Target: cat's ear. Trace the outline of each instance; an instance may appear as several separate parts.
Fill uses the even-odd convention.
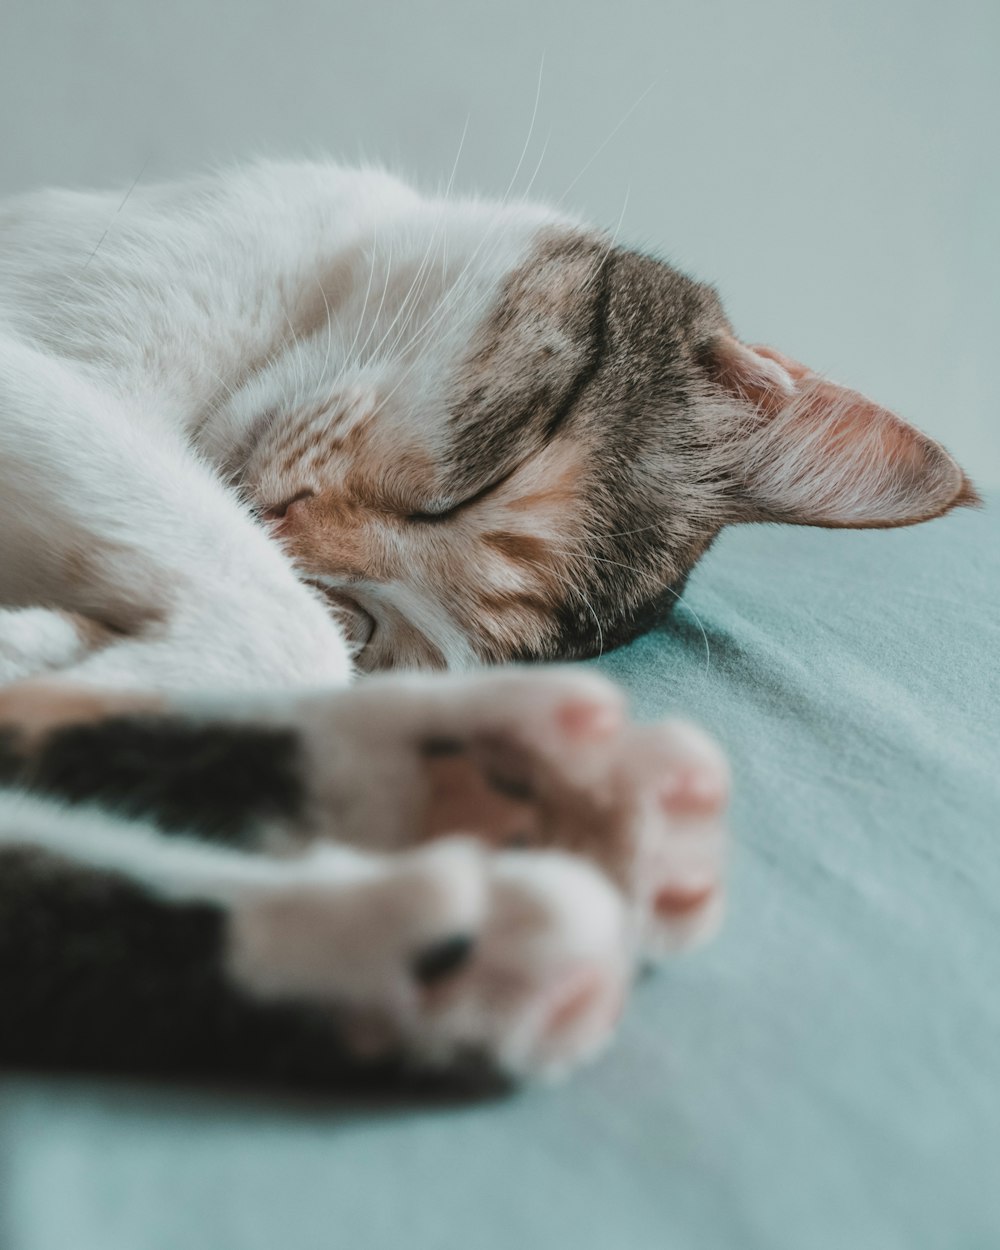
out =
[[[897,416],[858,393],[820,377],[801,364],[766,346],[748,346],[726,333],[713,340],[701,357],[711,379],[742,404],[744,416],[734,435],[733,461],[737,466],[749,520],[767,520],[835,527],[889,527],[910,524],[940,516],[956,506],[979,503],[979,496],[957,463],[941,446]]]

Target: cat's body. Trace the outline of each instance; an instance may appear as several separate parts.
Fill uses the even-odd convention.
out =
[[[267,165],[116,197],[51,191],[0,207],[0,532],[0,681],[58,670],[60,683],[149,692],[324,687],[335,710],[354,668],[471,668],[493,660],[582,657],[624,642],[667,610],[693,564],[725,523],[763,519],[848,526],[909,524],[976,497],[950,456],[897,418],[774,352],[737,341],[712,290],[546,207],[424,197],[384,173],[325,165]],[[122,831],[112,819],[3,800],[0,835],[25,913],[24,846],[126,879],[169,918],[172,903],[222,909],[229,971],[247,993],[359,1003],[426,1051],[476,1043],[516,1069],[572,1061],[606,1035],[638,931],[658,926],[675,935],[718,909],[718,851],[688,853],[724,804],[724,766],[691,729],[633,742],[601,690],[517,686],[510,697],[526,719],[546,716],[564,754],[541,769],[559,795],[542,802],[531,783],[532,844],[561,850],[471,862],[462,850],[412,866],[345,851],[291,869],[256,832],[252,866],[147,827]],[[339,809],[289,818],[280,852],[315,836],[383,848],[467,828],[498,844],[524,832],[478,792],[506,792],[475,752],[497,745],[489,703],[508,694],[472,684],[419,687],[419,716],[406,681],[378,688],[382,729],[398,714],[411,728],[377,766],[363,756],[356,784],[382,795],[360,826]],[[402,928],[407,955],[454,933],[478,940],[479,956],[456,958],[459,1006],[422,1017],[396,973],[359,955],[358,938],[398,963]],[[369,922],[347,937],[334,922],[362,902],[316,903],[303,875],[315,871],[334,894],[410,872],[437,882],[437,904],[377,935]],[[519,989],[501,1011],[488,992],[491,915],[507,908],[534,914],[552,940],[498,961]],[[16,745],[8,782],[37,783],[35,720],[62,687],[50,678],[5,706]],[[246,918],[270,889],[310,894],[281,904],[288,927],[329,943],[329,965],[318,971],[304,936],[290,953],[271,921],[258,930]],[[93,707],[58,693],[56,722],[94,719]],[[598,796],[578,765],[596,751],[607,774]],[[320,778],[342,727],[299,770]],[[538,769],[547,749],[535,739],[512,752]],[[473,767],[431,764],[443,740]],[[222,722],[273,715],[223,703]],[[278,718],[301,727],[302,708],[289,694]],[[578,864],[577,851],[598,863],[615,889]],[[563,1000],[581,975],[586,985],[570,1013]],[[501,739],[518,739],[509,708]],[[361,719],[349,730],[375,750]],[[617,889],[636,904],[627,924]],[[161,817],[151,802],[137,816]]]

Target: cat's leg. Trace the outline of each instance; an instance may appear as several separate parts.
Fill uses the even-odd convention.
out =
[[[300,847],[311,839],[329,837],[383,851],[462,830],[497,846],[568,850],[589,857],[630,897],[646,951],[653,954],[709,936],[722,913],[728,771],[719,749],[697,728],[677,720],[642,727],[629,722],[619,690],[589,671],[515,670],[470,676],[368,678],[356,687],[323,695],[227,700],[158,699],[145,709],[122,703],[123,697],[30,685],[0,693],[0,719],[31,727],[33,783],[72,799],[98,798],[221,838],[255,825],[266,826],[276,847]]]
[[[591,866],[568,855],[489,854],[471,840],[447,839],[405,854],[382,855],[322,842],[285,859],[166,834],[150,824],[124,821],[96,808],[63,808],[29,794],[0,791],[0,1063],[49,1062],[242,1071],[261,1048],[286,1046],[296,1021],[261,1009],[313,1007],[312,1032],[325,1033],[331,1060],[374,1047],[438,1069],[473,1051],[512,1075],[555,1073],[589,1057],[609,1039],[620,1011],[627,972],[623,909],[619,897]]]
[[[121,399],[96,387],[82,371],[13,339],[0,336],[0,531],[4,540],[0,565],[0,606],[58,608],[96,621],[118,633],[120,640],[78,664],[76,679],[113,686],[193,688],[213,683],[224,688],[317,683],[340,684],[349,677],[350,659],[345,639],[318,598],[299,582],[279,549],[172,431],[152,416],[131,411]]]

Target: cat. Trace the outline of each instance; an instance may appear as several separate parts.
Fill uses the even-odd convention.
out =
[[[728,787],[723,757],[692,725],[630,726],[613,692],[585,674],[462,676],[484,664],[585,658],[623,644],[664,617],[723,525],[764,520],[846,527],[907,525],[977,501],[973,486],[944,449],[886,410],[776,351],[739,341],[713,289],[545,205],[424,196],[382,170],[264,162],[180,183],[136,187],[125,197],[53,190],[0,206],[0,671],[6,739],[0,819],[7,942],[0,991],[23,1008],[0,1059],[19,1061],[98,1030],[76,1056],[152,1054],[126,1004],[161,1018],[155,1002],[125,993],[120,951],[143,949],[132,977],[174,977],[173,1004],[216,1001],[231,1042],[245,1009],[268,1038],[262,1004],[337,1004],[349,1050],[397,1051],[447,1065],[470,1047],[515,1074],[570,1068],[608,1040],[639,954],[710,930],[722,907],[720,822]],[[117,952],[110,981],[98,954],[75,969],[96,1000],[120,992],[121,1011],[93,1011],[52,988],[80,948],[69,918]],[[224,780],[239,848],[208,844],[198,822]],[[40,912],[52,917],[29,976],[17,971],[19,947]],[[93,743],[85,778],[66,790],[65,738]],[[241,750],[194,787],[184,760],[227,751],[234,733]],[[325,793],[331,758],[351,759],[350,799]],[[353,674],[417,668],[455,670],[454,676],[382,676],[348,687]],[[298,761],[284,780],[262,763],[271,750]],[[487,850],[447,835],[475,833]],[[98,807],[59,806],[59,794]]]

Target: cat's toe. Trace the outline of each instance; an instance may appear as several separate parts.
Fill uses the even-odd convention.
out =
[[[560,1075],[597,1055],[611,1039],[624,1003],[631,973],[626,913],[621,896],[591,864],[558,852],[508,852],[491,860],[491,906],[473,950],[453,976],[425,989],[422,1014],[414,1029],[413,1046],[429,1062],[447,1062],[455,1053],[479,1051],[507,1073],[516,1077]]]
[[[593,751],[601,751],[620,732],[628,717],[623,691],[597,673],[565,667],[543,669],[512,668],[438,684],[434,693],[439,704],[431,719],[449,727],[451,743],[508,745],[538,753],[545,760],[567,760],[572,766]]]
[[[371,855],[336,846],[316,844],[305,854],[276,863],[262,882],[248,882],[231,908],[227,959],[231,973],[245,990],[260,998],[308,1001],[389,1014],[397,1027],[418,1010],[421,987],[455,973],[473,950],[489,909],[489,885],[483,848],[471,840],[452,837],[401,855]]]
[[[646,955],[655,956],[706,940],[716,932],[724,911],[724,877],[726,842],[725,816],[729,798],[730,778],[727,761],[717,744],[697,727],[678,720],[632,730],[623,744],[622,779],[634,806],[630,821],[634,828],[633,890],[643,917],[643,943]]]

